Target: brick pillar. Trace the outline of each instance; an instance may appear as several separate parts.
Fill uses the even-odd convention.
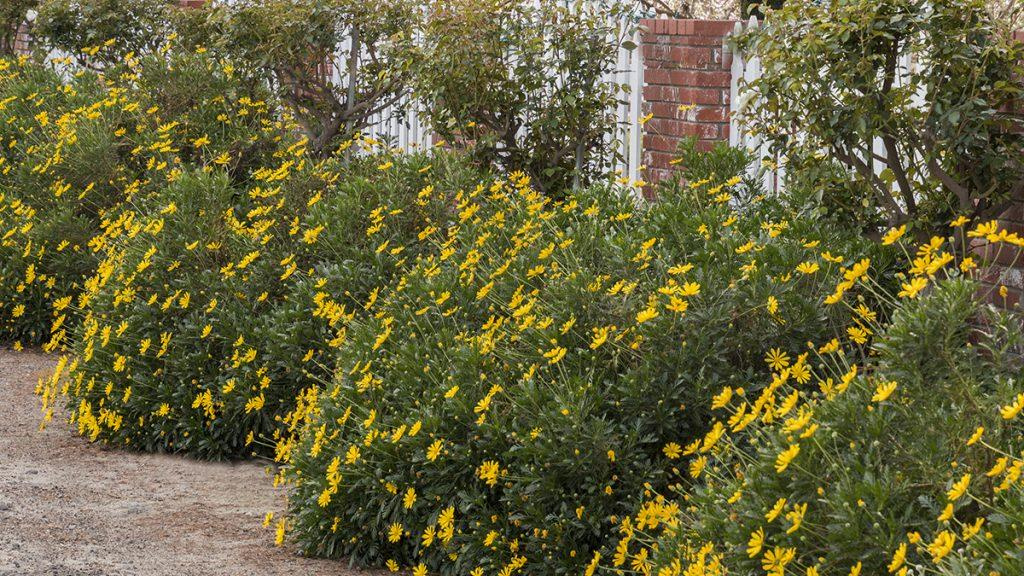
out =
[[[21,24],[16,35],[14,47],[16,53],[23,54],[28,54],[30,47],[30,40],[29,29],[25,24]]]
[[[669,177],[675,167],[671,164],[681,138],[688,136],[697,136],[705,149],[720,141],[727,141],[729,137],[729,114],[732,55],[725,46],[725,39],[734,29],[736,21],[649,19],[641,21],[644,64],[644,113],[654,115],[644,126],[643,162],[646,167],[645,181],[655,182]],[[684,112],[679,106],[696,106]]]

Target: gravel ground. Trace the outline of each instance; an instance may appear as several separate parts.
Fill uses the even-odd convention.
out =
[[[206,463],[168,455],[150,455],[111,450],[88,443],[70,431],[59,414],[44,431],[39,431],[39,402],[33,391],[38,378],[50,372],[54,359],[39,353],[0,350],[0,576],[142,576],[343,575],[371,574],[348,569],[343,562],[306,559],[273,545],[273,531],[260,525],[265,511],[282,508],[282,495],[273,489],[265,467],[253,463],[230,464]]]

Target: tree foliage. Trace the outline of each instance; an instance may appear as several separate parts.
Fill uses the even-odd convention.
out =
[[[121,62],[129,55],[139,55],[154,52],[166,41],[170,33],[168,20],[171,8],[177,3],[167,0],[43,0],[39,7],[39,14],[33,32],[44,40],[48,47],[59,49],[74,57],[80,65],[92,68],[101,68]]]
[[[536,185],[549,192],[568,188],[577,174],[586,182],[607,168],[613,146],[608,146],[615,119],[613,111],[618,86],[605,78],[614,69],[622,32],[616,26],[614,16],[622,16],[622,6],[572,4],[571,8],[553,0],[543,0],[538,3],[491,0],[452,0],[430,13],[424,34],[432,40],[424,47],[417,79],[418,96],[422,96],[436,132],[448,141],[472,144],[475,155],[484,162],[528,173]]]
[[[793,0],[772,15],[767,25],[740,38],[741,46],[765,65],[765,74],[748,86],[746,113],[755,131],[795,162],[837,161],[849,171],[852,181],[866,186],[872,194],[859,200],[883,216],[890,227],[916,220],[925,228],[949,221],[956,213],[970,218],[996,216],[1024,192],[1024,141],[1021,118],[1010,113],[1013,102],[1024,95],[1020,80],[1022,49],[999,31],[982,0],[831,0],[827,2]]]
[[[270,79],[279,97],[287,103],[310,140],[310,151],[319,154],[331,153],[336,146],[367,126],[374,115],[396,103],[407,93],[411,66],[413,31],[422,7],[417,0],[270,0],[264,1],[246,0],[215,11],[211,16],[213,22],[221,21],[214,29],[223,33],[213,41],[230,56]]]

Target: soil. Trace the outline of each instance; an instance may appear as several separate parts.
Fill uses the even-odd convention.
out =
[[[261,526],[265,512],[283,508],[283,494],[273,488],[267,466],[253,463],[206,463],[172,455],[141,454],[108,449],[88,442],[70,431],[63,414],[57,414],[44,430],[40,430],[39,399],[33,394],[37,379],[52,370],[54,359],[41,353],[0,350],[0,576],[130,576],[369,575],[349,568],[345,562],[301,558],[286,548],[275,547],[273,529]]]

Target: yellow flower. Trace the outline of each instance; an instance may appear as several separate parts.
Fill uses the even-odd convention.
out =
[[[937,519],[940,522],[947,522],[953,518],[954,512],[954,507],[952,503],[948,503],[940,514]]]
[[[397,543],[401,538],[403,534],[404,530],[402,524],[397,522],[391,524],[388,531],[388,541],[392,543]]]
[[[636,319],[637,324],[641,324],[653,319],[659,316],[659,312],[653,307],[648,307],[637,314]]]
[[[590,344],[591,350],[596,349],[606,342],[610,332],[610,328],[606,327],[600,328],[592,328],[593,334],[593,338]]]
[[[859,326],[852,326],[847,329],[847,332],[851,340],[856,343],[862,345],[866,343],[869,333],[867,329]]]
[[[796,270],[802,274],[809,275],[817,272],[820,268],[819,264],[815,262],[804,262],[797,266]]]
[[[786,530],[786,534],[791,534],[797,531],[801,525],[807,509],[807,504],[805,503],[799,505],[795,505],[791,511],[785,515],[786,519],[791,522],[791,526]]]
[[[442,449],[443,443],[441,439],[436,440],[428,447],[426,455],[428,460],[432,462],[436,460],[440,454]]]
[[[748,542],[746,552],[750,558],[754,558],[760,554],[763,546],[765,535],[763,528],[758,528],[758,530],[752,533]]]
[[[954,534],[948,531],[944,530],[937,535],[933,541],[926,547],[931,556],[934,563],[938,563],[943,558],[949,554],[956,542],[956,538]]]
[[[771,510],[766,513],[765,517],[768,522],[772,522],[780,515],[784,508],[787,502],[786,498],[779,498]]]
[[[707,457],[702,455],[694,459],[690,464],[688,468],[688,472],[692,478],[699,478],[707,464]]]
[[[276,530],[275,541],[275,545],[279,546],[283,545],[284,540],[286,532],[286,520],[282,519],[277,523]]]
[[[967,446],[971,446],[978,442],[982,437],[985,431],[984,427],[978,427],[972,435],[968,440],[966,444]]]
[[[712,409],[720,409],[727,406],[733,394],[732,388],[727,386],[718,394],[713,397],[711,405]]]
[[[669,459],[674,460],[678,458],[681,454],[682,450],[680,445],[675,442],[670,442],[664,446],[663,451],[664,453]]]
[[[898,228],[891,229],[883,236],[882,240],[882,244],[887,246],[892,244],[899,240],[906,232],[907,228],[906,225],[903,225]]]
[[[969,540],[975,536],[980,530],[982,526],[985,521],[985,518],[979,517],[971,524],[963,527],[962,538],[965,541]]]
[[[414,488],[410,487],[407,491],[403,499],[403,506],[405,509],[409,509],[413,507],[417,499],[416,492]]]
[[[795,557],[797,551],[793,548],[786,548],[776,547],[772,550],[767,551],[762,559],[762,568],[772,576],[785,574],[785,568]]]
[[[787,354],[778,348],[772,348],[765,357],[765,361],[772,370],[781,370],[789,366],[790,359]]]
[[[799,454],[800,450],[799,444],[794,444],[779,454],[776,460],[775,467],[777,473],[781,473],[785,471],[793,460]]]
[[[916,298],[919,294],[927,285],[927,279],[923,277],[917,277],[912,279],[909,283],[901,283],[902,290],[897,294],[901,298]]]
[[[488,486],[493,486],[497,484],[499,473],[499,464],[495,461],[491,460],[489,461],[485,461],[478,469],[478,477],[485,481]]]
[[[947,497],[950,502],[954,502],[958,500],[966,493],[970,483],[971,478],[971,474],[968,473],[963,475],[959,481],[953,484],[949,491],[947,493]]]
[[[888,570],[890,573],[894,573],[904,565],[907,552],[907,547],[906,543],[901,543],[894,554],[892,560],[888,566]]]
[[[563,347],[556,347],[544,353],[544,357],[548,359],[548,364],[555,364],[562,360],[567,353],[567,349]]]
[[[996,462],[990,470],[986,472],[986,476],[991,478],[999,475],[1006,469],[1008,462],[1008,458],[1004,456],[997,459]]]
[[[1008,420],[1015,419],[1024,409],[1024,393],[1020,393],[1016,397],[1015,401],[1008,405],[1000,408],[1000,413],[1003,419]]]
[[[881,382],[879,383],[871,400],[873,402],[883,402],[888,399],[898,386],[897,382],[893,381],[887,383]]]

